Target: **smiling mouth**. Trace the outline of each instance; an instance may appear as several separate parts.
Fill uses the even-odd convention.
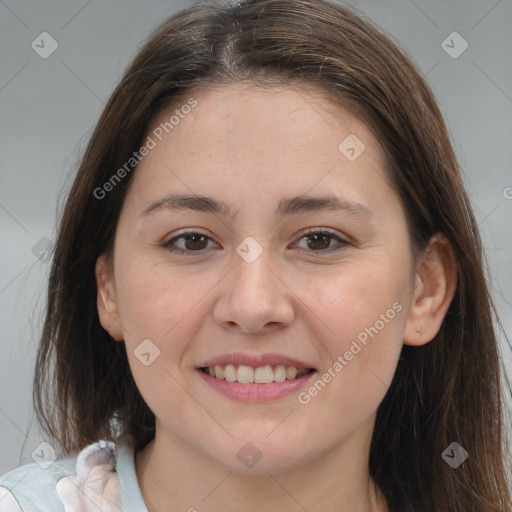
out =
[[[257,367],[253,367],[245,365],[226,364],[199,368],[203,373],[219,380],[224,380],[230,382],[235,382],[247,384],[268,384],[276,382],[283,382],[287,380],[296,380],[315,371],[313,368],[302,368],[298,369],[294,366],[278,365],[268,365]]]

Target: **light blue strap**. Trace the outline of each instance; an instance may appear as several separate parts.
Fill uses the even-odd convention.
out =
[[[123,512],[148,512],[147,508],[142,497],[137,479],[135,468],[134,451],[132,446],[128,441],[124,440],[117,445],[117,457],[116,469],[119,478],[121,494],[121,508]]]

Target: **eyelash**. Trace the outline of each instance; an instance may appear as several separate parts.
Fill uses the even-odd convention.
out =
[[[315,251],[313,250],[302,249],[308,252],[319,253],[333,253],[345,249],[349,243],[331,231],[325,228],[309,228],[303,232],[299,240],[303,238],[310,238],[314,235],[327,235],[338,240],[338,245],[333,248]],[[187,231],[178,235],[163,243],[162,248],[171,252],[179,254],[202,254],[208,249],[203,249],[196,251],[186,250],[178,248],[174,245],[175,241],[188,236],[195,235],[201,235],[211,240],[211,238],[202,233],[194,231]]]

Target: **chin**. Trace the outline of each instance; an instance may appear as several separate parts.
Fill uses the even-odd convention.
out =
[[[252,436],[246,433],[242,439],[236,437],[228,442],[228,446],[219,450],[215,453],[209,453],[219,464],[236,473],[256,476],[259,475],[283,473],[296,468],[306,463],[306,459],[313,458],[304,452],[302,442],[291,442],[290,436],[276,436],[272,439],[259,435]]]

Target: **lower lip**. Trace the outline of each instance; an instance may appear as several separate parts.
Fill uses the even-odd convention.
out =
[[[261,402],[277,400],[300,390],[316,373],[315,371],[296,379],[263,384],[231,382],[224,380],[218,379],[206,374],[202,370],[197,370],[202,378],[215,390],[232,399],[244,402]]]

